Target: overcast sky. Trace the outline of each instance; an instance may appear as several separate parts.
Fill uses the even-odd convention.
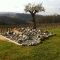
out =
[[[33,3],[31,4],[36,3],[34,4],[42,3],[43,1],[43,5],[46,10],[44,11],[46,12],[40,12],[39,14],[45,15],[49,15],[57,13],[58,14],[60,14],[60,0],[0,0],[0,12],[14,12],[25,13],[24,10],[24,6],[28,4],[29,3]]]

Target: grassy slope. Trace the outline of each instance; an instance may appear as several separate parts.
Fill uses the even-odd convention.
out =
[[[50,30],[48,30],[55,33],[58,35],[48,38],[49,39],[45,39],[45,41],[44,41],[40,44],[36,46],[18,46],[12,43],[1,41],[0,42],[0,60],[60,60],[60,29],[59,28],[55,29],[57,28]]]

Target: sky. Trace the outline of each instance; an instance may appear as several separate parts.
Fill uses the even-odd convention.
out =
[[[45,8],[45,12],[40,12],[37,14],[47,15],[60,14],[60,0],[0,0],[0,12],[14,12],[23,13],[27,13],[24,11],[25,5],[27,5],[28,3],[35,4],[33,3],[37,4],[42,3],[43,7]]]

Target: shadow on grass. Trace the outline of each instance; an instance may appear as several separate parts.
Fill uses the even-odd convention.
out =
[[[47,38],[42,39],[40,44],[42,44],[45,40],[49,40],[51,38],[49,37],[57,36],[57,34],[55,34],[55,35],[47,37]]]

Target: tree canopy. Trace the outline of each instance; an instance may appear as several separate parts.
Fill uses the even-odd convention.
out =
[[[42,3],[35,5],[34,3],[33,6],[30,2],[27,6],[26,4],[24,11],[25,9],[25,12],[29,12],[32,13],[33,12],[35,14],[39,12],[45,11],[44,6],[43,8]]]

